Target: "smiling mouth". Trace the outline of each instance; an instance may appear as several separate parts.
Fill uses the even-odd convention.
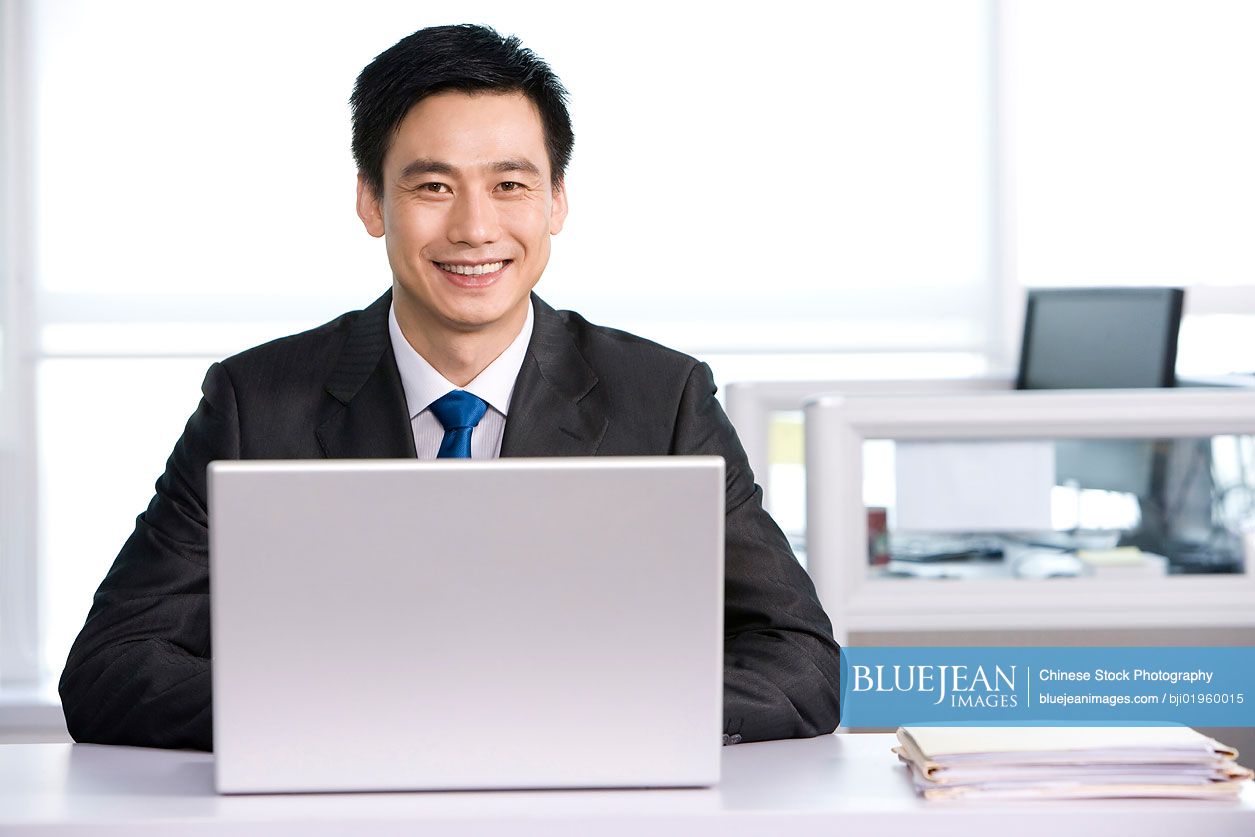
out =
[[[508,259],[498,261],[471,265],[467,264],[457,264],[434,262],[439,269],[460,276],[480,276],[497,273],[513,261]]]

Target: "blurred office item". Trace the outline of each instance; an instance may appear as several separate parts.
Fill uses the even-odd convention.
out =
[[[1164,556],[1145,552],[1131,545],[1102,550],[1077,550],[1076,555],[1081,562],[1087,575],[1106,578],[1160,577],[1167,574],[1168,561]]]
[[[1016,389],[1116,389],[1173,386],[1181,315],[1184,303],[1184,291],[1176,288],[1072,288],[1029,290]]]
[[[1030,290],[1026,309],[1017,389],[1162,388],[1192,384],[1175,378],[1176,353],[1185,292],[1178,288],[1072,288]],[[1212,451],[1210,439],[1142,440],[1064,440],[1058,443],[1058,483],[1078,489],[1123,492],[1137,497],[1140,522],[1123,540],[1123,544],[1168,557],[1172,573],[1239,572],[1243,559],[1238,536],[1215,525],[1216,488],[1212,479]]]
[[[890,559],[890,554],[887,511],[884,507],[870,507],[867,509],[868,549],[869,563],[875,566],[887,564]]]
[[[1055,451],[1050,441],[926,442],[899,442],[896,446],[896,474],[897,492],[896,529],[926,532],[982,532],[1033,531],[1051,528],[1051,490],[1055,483]]]
[[[1152,489],[1153,443],[1146,440],[1084,440],[1060,439],[1055,444],[1055,480],[1058,485],[1074,484],[1078,487],[1148,496]]]

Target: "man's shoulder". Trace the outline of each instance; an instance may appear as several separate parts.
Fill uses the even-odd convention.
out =
[[[624,330],[592,323],[575,311],[549,309],[560,320],[565,330],[587,362],[596,370],[630,368],[654,374],[664,371],[686,376],[699,362],[695,357]]]
[[[364,308],[346,312],[323,324],[301,332],[277,338],[225,358],[221,363],[233,372],[255,372],[271,369],[290,374],[303,369],[312,374],[325,373],[336,362],[354,328],[362,319],[378,315],[382,299]],[[387,339],[386,324],[382,331],[382,338]],[[384,305],[382,310],[385,317],[388,308]]]

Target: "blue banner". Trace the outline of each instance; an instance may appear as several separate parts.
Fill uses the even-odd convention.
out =
[[[1255,648],[1179,647],[1052,647],[1030,648],[996,647],[868,647],[842,649],[842,726],[855,728],[932,724],[983,726],[1143,726],[1183,724],[1193,726],[1255,726]]]

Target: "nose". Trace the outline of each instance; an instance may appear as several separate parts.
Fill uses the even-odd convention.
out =
[[[490,196],[472,190],[456,197],[448,219],[447,235],[451,242],[476,247],[496,241],[499,236],[499,221],[496,208]]]

